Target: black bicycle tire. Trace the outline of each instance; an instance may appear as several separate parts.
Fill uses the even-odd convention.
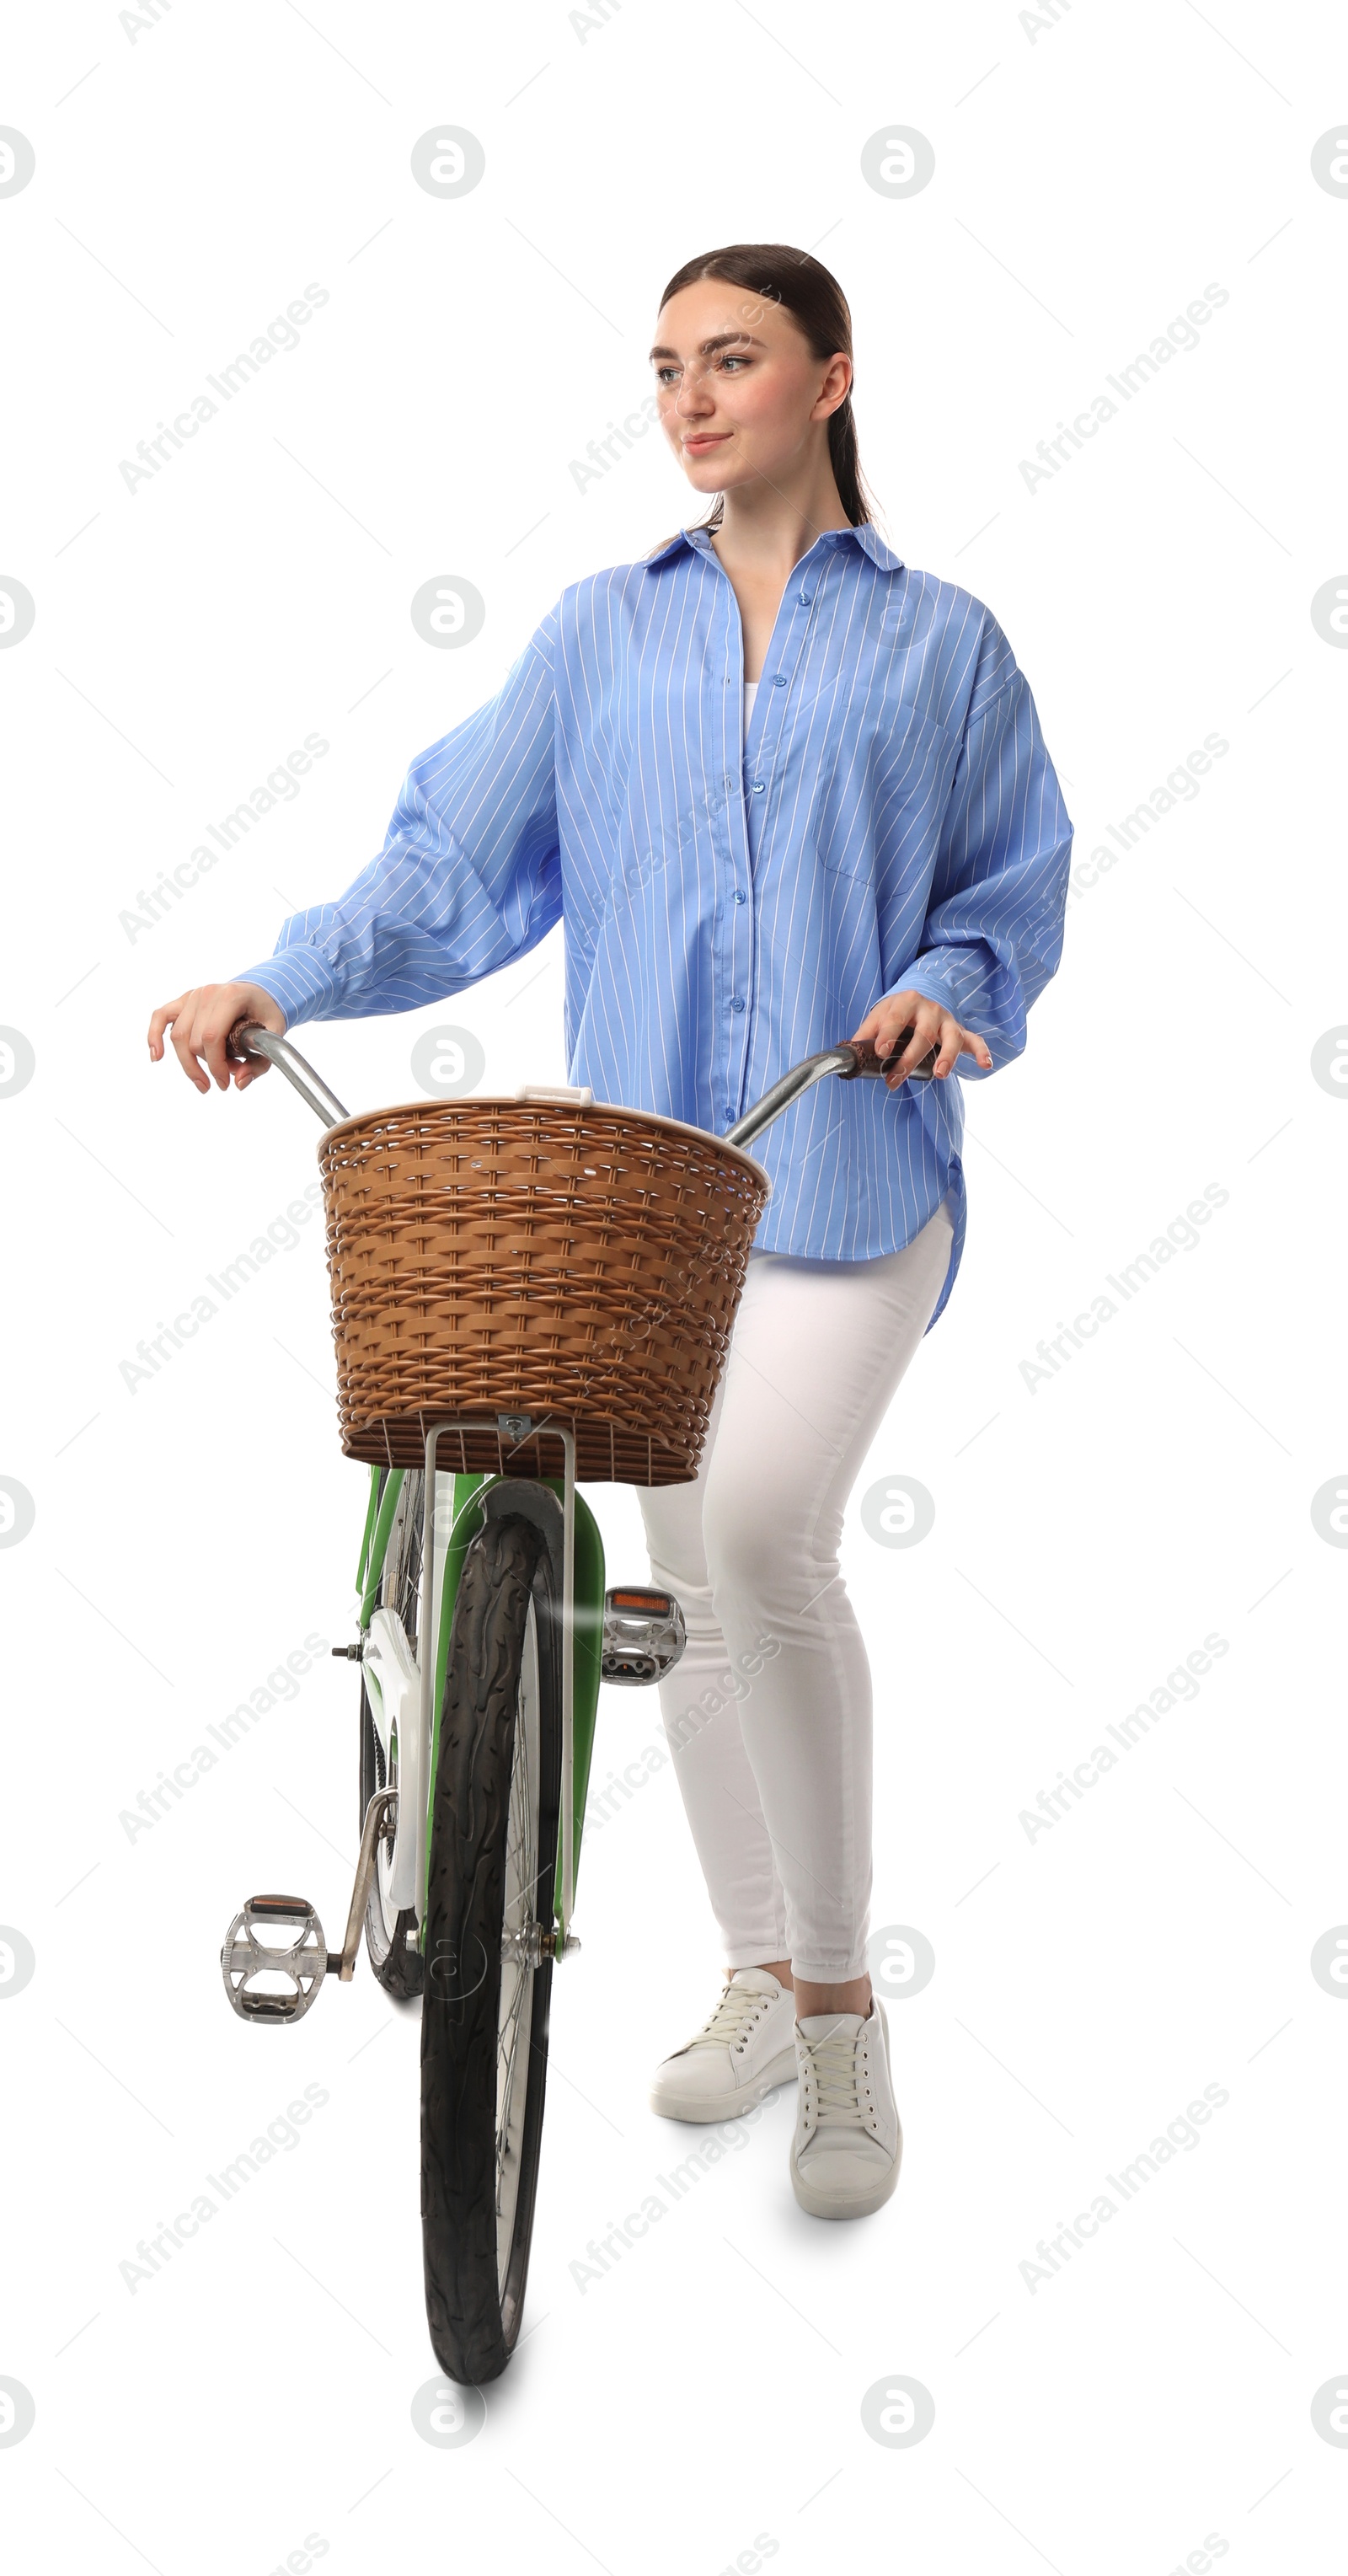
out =
[[[534,1605],[539,1670],[536,1911],[545,1933],[551,1931],[561,1776],[561,1636],[551,1557],[543,1531],[520,1515],[490,1519],[465,1554],[450,1640],[432,1807],[425,1932],[426,1977],[422,2009],[422,2222],[427,2317],[435,2358],[451,2380],[476,2386],[505,2369],[518,2336],[528,2272],[545,2103],[552,1962],[544,1957],[533,1969],[518,2189],[505,2283],[499,2280],[496,2208],[497,2068],[506,1849],[520,1673],[530,1602]]]
[[[416,1934],[416,1910],[407,1907],[397,1915],[392,1939],[386,1938],[381,1901],[377,1885],[371,1887],[364,1926],[367,1955],[374,1973],[384,1990],[403,2002],[417,1999],[423,1991],[424,1963],[419,1946],[408,1942],[408,1933]],[[385,1785],[382,1753],[362,1672],[360,1683],[359,1799],[358,1829],[362,1831],[370,1797]],[[393,1606],[400,1611],[413,1651],[416,1645],[419,1581],[400,1587],[407,1597]],[[388,1471],[380,1476],[379,1494],[382,1498]],[[381,1577],[381,1599],[386,1587]]]

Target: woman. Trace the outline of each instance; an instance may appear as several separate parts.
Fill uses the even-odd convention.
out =
[[[568,1076],[605,1100],[723,1130],[791,1064],[849,1034],[895,1056],[884,1083],[817,1087],[767,1133],[761,1153],[773,1180],[696,1482],[641,1493],[653,1578],[683,1603],[689,1646],[662,1689],[664,1724],[728,1962],[724,1993],[700,2033],[657,2068],[650,2100],[665,2115],[700,2122],[738,2115],[799,2074],[790,2177],[804,2209],[834,2219],[875,2211],[895,2188],[901,2148],[884,2017],[864,1973],[871,1835],[871,1686],[864,1646],[839,1575],[837,1551],[847,1495],[913,1352],[950,1293],[965,1230],[958,1063],[986,1073],[1024,1047],[1026,1009],[1057,965],[1072,835],[1029,692],[999,626],[968,593],[906,568],[874,529],[857,464],[849,308],[835,279],[811,256],[777,245],[737,245],[690,261],[664,291],[652,354],[661,421],[691,486],[717,506],[643,560],[604,571],[565,590],[492,700],[414,762],[382,851],[342,898],[288,920],[270,960],[155,1011],[149,1051],[161,1058],[165,1032],[196,1088],[247,1086],[267,1068],[227,1057],[227,1033],[242,1014],[269,1028],[418,1007],[518,959],[564,921]],[[907,1073],[934,1049],[934,1084],[904,1088]]]

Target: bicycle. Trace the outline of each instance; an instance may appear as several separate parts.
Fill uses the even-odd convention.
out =
[[[421,2173],[426,2309],[435,2359],[451,2380],[478,2385],[504,2371],[520,2333],[540,2162],[553,1968],[580,1947],[571,1924],[600,1682],[649,1686],[675,1667],[685,1640],[679,1603],[643,1584],[606,1587],[603,1543],[576,1472],[630,1482],[687,1481],[695,1467],[768,1178],[746,1147],[816,1080],[887,1072],[909,1032],[882,1063],[869,1045],[839,1044],[793,1067],[718,1140],[672,1120],[595,1105],[585,1089],[525,1085],[514,1097],[524,1116],[524,1179],[512,1178],[510,1102],[454,1101],[354,1120],[288,1040],[240,1023],[229,1052],[268,1058],[319,1117],[345,1448],[371,1464],[357,1575],[359,1638],[332,1653],[360,1666],[360,1848],[342,1948],[332,1953],[309,1900],[275,1893],[250,1897],[227,1931],[220,1964],[230,2006],[252,2024],[292,2023],[312,2008],[327,1978],[350,1982],[363,1937],[375,1978],[399,2002],[421,2005]],[[540,1314],[548,1351],[527,1361],[536,1383],[561,1385],[571,1406],[534,1415],[505,1402],[446,1412],[398,1400],[444,1383],[516,1385]],[[685,1329],[714,1175],[726,1168],[732,1204],[718,1307]],[[449,1363],[436,1350],[501,1273],[524,1284]],[[588,1179],[627,1189],[591,1222],[598,1248],[588,1267],[575,1260]],[[632,1422],[632,1393],[670,1387],[664,1433]],[[591,1351],[580,1372],[564,1348],[570,1311],[585,1298]],[[455,1238],[453,1262],[426,1250],[438,1224]],[[607,1306],[594,1326],[594,1279],[608,1262]],[[481,1217],[491,1259],[463,1246]],[[546,1151],[550,1120],[576,1152]],[[508,1141],[495,1163],[473,1129]],[[441,1469],[442,1445],[458,1439],[458,1465]],[[665,1285],[650,1292],[655,1237]],[[542,1472],[544,1457],[560,1446],[561,1474]],[[661,1155],[674,1157],[674,1180],[660,1183]]]

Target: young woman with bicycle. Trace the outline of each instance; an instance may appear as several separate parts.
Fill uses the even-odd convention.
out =
[[[725,1951],[725,1989],[703,2028],[656,2069],[650,2101],[669,2118],[720,2121],[800,2079],[790,2178],[804,2209],[834,2219],[874,2212],[894,2190],[902,2150],[884,2015],[864,1968],[871,1878],[871,1688],[865,1648],[838,1570],[847,1496],[908,1363],[951,1292],[965,1232],[960,1065],[985,1074],[1024,1048],[1026,1012],[1059,960],[1072,833],[1026,683],[992,615],[961,589],[907,569],[873,526],[856,455],[850,313],[836,279],[811,256],[779,245],[737,245],[690,260],[664,290],[651,354],[661,422],[690,485],[716,506],[642,560],[599,572],[562,593],[492,699],[413,763],[384,848],[339,900],[293,916],[268,961],[155,1010],[149,1051],[160,1059],[166,1034],[194,1086],[246,1087],[267,1064],[227,1051],[241,1017],[278,1035],[302,1022],[407,1010],[469,987],[565,925],[568,1077],[606,1101],[721,1133],[789,1066],[850,1032],[888,1059],[884,1083],[814,1088],[761,1151],[773,1179],[695,1481],[640,1490],[653,1578],[684,1605],[688,1649],[660,1686],[666,1732]]]

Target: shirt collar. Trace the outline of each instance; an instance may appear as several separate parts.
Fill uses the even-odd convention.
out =
[[[822,532],[814,544],[825,543],[836,546],[855,542],[879,568],[890,572],[904,570],[903,560],[886,542],[871,523],[863,523],[856,526]],[[708,531],[700,525],[680,530],[654,553],[644,559],[646,569],[652,570],[670,560],[683,547],[709,556],[713,551]]]

